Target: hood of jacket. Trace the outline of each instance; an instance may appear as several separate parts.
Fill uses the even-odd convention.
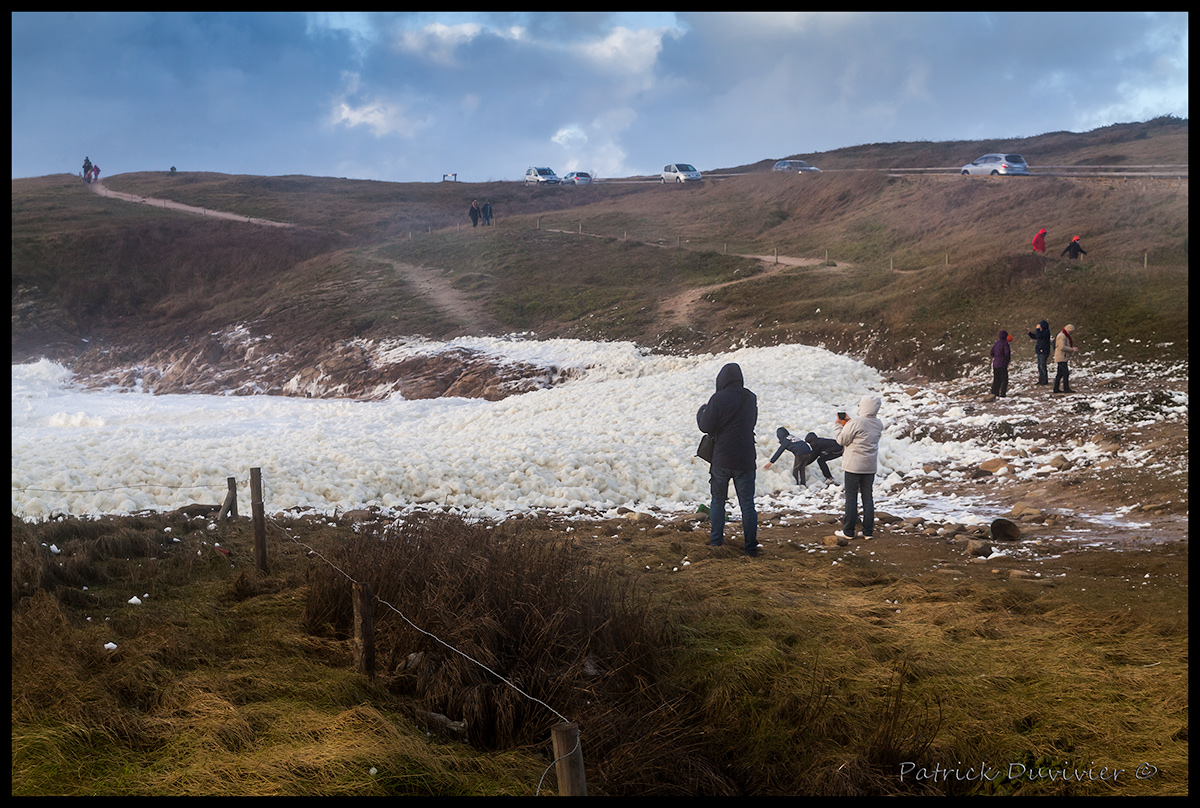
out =
[[[1000,330],[998,336],[998,341],[1008,341],[1008,332],[1005,330]]]
[[[791,436],[788,430],[784,427],[779,427],[776,433],[778,439],[782,442],[791,439]]]
[[[881,400],[878,396],[864,395],[860,400],[858,408],[858,415],[861,416],[873,417],[877,415],[881,406]]]
[[[1047,320],[1043,320],[1039,322],[1040,328],[1045,332],[1049,333],[1049,324]]]
[[[744,388],[744,381],[742,371],[740,367],[737,363],[728,363],[722,367],[717,376],[716,381],[716,390],[719,392],[730,387],[739,388]]]

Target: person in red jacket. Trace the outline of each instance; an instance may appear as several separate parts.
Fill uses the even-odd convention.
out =
[[[1032,240],[1033,251],[1036,253],[1044,255],[1046,253],[1045,238],[1048,231],[1042,227]]]

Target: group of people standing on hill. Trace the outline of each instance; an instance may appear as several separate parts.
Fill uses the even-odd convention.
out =
[[[85,156],[83,167],[83,176],[85,183],[91,184],[94,181],[98,180],[100,173],[100,167],[90,161],[90,158]]]
[[[705,458],[710,462],[710,547],[722,546],[729,483],[733,482],[741,513],[745,555],[758,556],[757,517],[754,501],[756,468],[754,430],[758,415],[756,395],[745,386],[741,367],[735,363],[727,363],[718,373],[715,392],[697,414],[697,424],[700,430],[713,438],[711,456]],[[872,539],[874,530],[873,482],[877,471],[878,447],[884,426],[877,416],[882,403],[878,396],[865,395],[860,400],[856,417],[851,418],[844,412],[838,412],[833,438],[822,438],[810,431],[803,440],[794,437],[785,426],[776,431],[781,446],[763,468],[768,470],[786,450],[794,455],[792,474],[798,484],[806,485],[805,468],[816,461],[828,482],[835,480],[828,466],[829,460],[841,457],[845,488],[845,511],[841,529],[834,535],[846,539],[854,538],[858,527],[858,501],[862,502],[862,531],[864,539]]]
[[[485,201],[481,207],[478,200],[473,200],[469,209],[468,214],[472,222],[472,226],[476,227],[480,225],[489,226],[493,224],[493,213],[490,201]]]
[[[1028,337],[1035,341],[1035,351],[1038,373],[1037,385],[1049,385],[1048,366],[1051,356],[1057,365],[1053,393],[1070,394],[1074,392],[1070,387],[1069,366],[1072,355],[1077,352],[1073,335],[1076,327],[1069,323],[1056,334],[1052,334],[1048,321],[1042,320],[1032,329],[1027,332]],[[1000,398],[1008,396],[1008,370],[1011,359],[1011,343],[1014,336],[1002,329],[990,351],[991,364],[993,372],[991,395]]]
[[[1072,260],[1078,260],[1081,255],[1087,255],[1086,251],[1082,247],[1079,236],[1074,236],[1067,246],[1060,254],[1060,257],[1067,256]],[[1034,253],[1042,255],[1046,255],[1046,247],[1045,240],[1048,231],[1042,227],[1034,237],[1032,241],[1032,245]]]

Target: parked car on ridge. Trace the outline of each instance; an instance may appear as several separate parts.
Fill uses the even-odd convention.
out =
[[[807,173],[815,172],[820,173],[820,169],[803,160],[782,160],[775,163],[772,169],[773,171],[784,172]]]
[[[532,183],[554,185],[560,184],[560,180],[554,172],[550,168],[544,167],[529,167],[524,178],[526,184]]]
[[[1028,166],[1022,155],[1018,154],[989,153],[962,167],[961,175],[1016,175],[1029,176]]]
[[[588,172],[574,171],[566,174],[561,181],[563,185],[589,185],[593,184],[593,178]]]
[[[664,167],[661,177],[661,182],[665,184],[670,181],[681,183],[702,180],[702,174],[691,165],[682,163],[670,164]]]

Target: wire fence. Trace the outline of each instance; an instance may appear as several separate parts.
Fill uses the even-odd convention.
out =
[[[526,692],[510,680],[471,655],[417,624],[395,605],[373,594],[371,601],[394,613],[408,626],[484,671],[525,699],[542,707],[562,722],[553,729],[552,741],[555,754],[539,780],[536,791],[539,796],[549,770],[557,768],[560,794],[564,796],[586,796],[578,725],[546,702]],[[369,587],[369,583],[355,578],[328,558],[320,550],[296,536],[288,527],[274,518],[266,519],[261,496],[262,483],[260,470],[255,468],[243,483],[250,488],[253,506],[252,520],[255,524],[255,558],[258,572],[266,572],[265,525],[268,521],[285,538],[304,550],[307,557],[318,559],[343,578],[354,592]],[[71,489],[12,486],[13,491],[26,492],[72,494],[100,493],[133,489],[210,490],[218,486],[199,484],[178,486],[148,483],[105,487]],[[230,495],[236,491],[236,478],[226,478],[229,493],[223,506],[212,506],[212,513],[220,518],[237,517],[236,501],[230,503]]]

